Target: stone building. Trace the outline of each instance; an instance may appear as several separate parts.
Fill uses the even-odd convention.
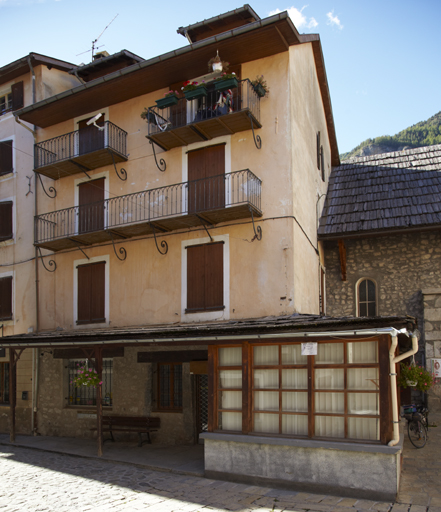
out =
[[[432,146],[352,159],[333,169],[318,232],[325,254],[326,280],[326,310],[329,315],[367,316],[397,314],[406,314],[417,318],[420,333],[419,350],[416,356],[417,362],[432,370],[432,358],[441,358],[441,145]],[[441,387],[438,383],[428,394],[430,410],[440,410]]]

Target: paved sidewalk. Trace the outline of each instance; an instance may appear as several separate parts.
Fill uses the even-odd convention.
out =
[[[157,470],[152,469],[145,455],[149,454],[156,464],[161,462],[161,449],[157,447],[154,458],[151,445],[144,452],[144,462],[126,461],[109,458],[109,453],[139,455],[140,450],[131,450],[124,446],[115,450],[106,448],[107,460],[94,457],[95,442],[91,443],[91,450],[83,443],[62,443],[64,439],[18,436],[16,445],[10,445],[7,436],[0,435],[0,511],[9,512],[50,512],[109,511],[113,512],[147,510],[153,512],[173,512],[247,511],[270,512],[292,511],[329,512],[441,512],[441,416],[432,415],[429,420],[440,426],[430,429],[429,440],[425,448],[416,450],[405,436],[402,481],[396,503],[391,503],[280,490],[206,479],[199,476],[197,446],[191,460],[190,452],[181,451],[176,447],[177,454],[172,465],[156,466]],[[70,446],[70,451],[77,451],[75,456],[64,453],[63,447]]]

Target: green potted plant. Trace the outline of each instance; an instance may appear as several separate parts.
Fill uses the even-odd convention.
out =
[[[410,365],[402,363],[401,368],[400,376],[397,382],[399,386],[405,389],[409,386],[411,387],[415,387],[417,390],[425,392],[429,390],[432,386],[434,382],[433,375],[431,372],[427,371],[424,367],[411,364]]]
[[[215,91],[220,92],[230,89],[238,88],[238,78],[234,72],[230,73],[224,73],[214,81]]]
[[[156,104],[158,108],[163,109],[177,104],[179,100],[178,96],[178,92],[170,90],[164,94],[164,97],[158,100],[156,100]]]
[[[102,385],[102,381],[97,373],[95,369],[89,368],[87,362],[77,363],[78,368],[78,372],[71,382],[76,387],[88,386],[86,387],[96,387]]]
[[[269,88],[265,79],[263,75],[257,75],[255,79],[251,81],[252,87],[253,85],[254,90],[259,97],[263,97],[268,94],[269,94]]]
[[[205,96],[207,96],[207,92],[206,87],[204,82],[200,83],[193,81],[186,81],[181,88],[184,93],[186,99],[191,100]]]

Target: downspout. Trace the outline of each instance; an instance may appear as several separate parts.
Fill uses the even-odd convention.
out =
[[[395,351],[398,344],[398,337],[396,333],[392,337],[392,344],[389,352],[391,385],[392,401],[393,427],[393,438],[388,444],[388,446],[395,446],[399,441],[399,428],[398,407],[397,392],[396,375],[397,377],[396,368],[396,363],[413,355],[418,351],[418,338],[416,334],[412,333],[411,335],[412,341],[412,349],[405,353],[395,357]]]

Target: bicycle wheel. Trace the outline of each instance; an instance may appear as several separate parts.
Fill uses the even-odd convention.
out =
[[[427,433],[426,428],[420,420],[412,420],[408,422],[408,435],[411,442],[416,448],[422,448],[425,446],[427,438]]]

